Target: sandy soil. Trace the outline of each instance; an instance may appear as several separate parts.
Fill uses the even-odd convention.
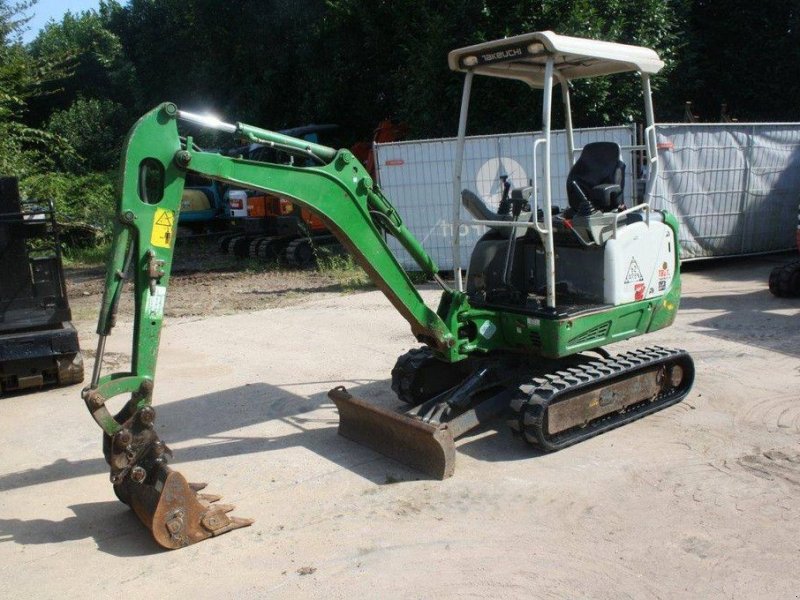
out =
[[[136,518],[114,498],[101,452],[99,431],[79,399],[80,386],[0,399],[0,576],[7,596],[57,598],[126,596],[384,598],[797,598],[800,584],[800,301],[773,299],[765,289],[768,270],[786,257],[697,265],[685,273],[682,308],[675,326],[619,348],[654,343],[687,348],[697,364],[697,384],[680,405],[556,454],[536,455],[499,422],[461,439],[455,477],[436,482],[336,435],[337,415],[325,392],[340,383],[362,396],[389,401],[388,375],[396,357],[413,344],[407,325],[378,292],[305,294],[300,283],[290,302],[255,311],[212,316],[208,300],[168,321],[163,333],[156,393],[159,432],[175,451],[174,465],[192,480],[203,480],[237,507],[237,514],[257,519],[252,527],[173,553],[158,551]],[[185,292],[194,299],[230,294],[258,302],[259,276],[246,274],[229,278],[200,275],[186,279]],[[99,288],[84,287],[75,303],[84,348],[95,346],[88,306],[99,302]],[[129,355],[130,325],[123,321],[109,342],[110,368],[123,369]],[[178,305],[182,285],[177,278],[169,302]],[[426,289],[424,296],[433,302],[437,293]]]

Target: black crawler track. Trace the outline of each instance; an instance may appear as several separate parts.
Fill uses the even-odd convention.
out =
[[[771,293],[777,297],[785,298],[800,297],[800,260],[788,264],[774,268],[771,272],[769,278],[769,288]]]
[[[559,371],[537,378],[519,387],[519,394],[509,403],[512,414],[509,425],[528,442],[546,451],[555,451],[600,434],[677,403],[689,394],[694,378],[694,366],[691,357],[684,350],[674,350],[656,346],[633,351]],[[548,433],[548,413],[553,406],[581,394],[617,384],[662,367],[666,367],[658,393],[627,405],[624,409],[605,414],[587,423],[552,434]],[[676,386],[671,385],[668,371],[675,365],[681,366],[683,373],[680,383]]]

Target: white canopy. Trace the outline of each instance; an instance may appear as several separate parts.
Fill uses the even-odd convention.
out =
[[[522,80],[534,87],[543,87],[545,64],[548,57],[554,57],[554,70],[567,80],[634,71],[650,74],[660,71],[664,64],[653,50],[643,47],[559,35],[549,31],[541,31],[483,43],[451,51],[447,57],[451,70],[465,72],[471,70],[477,74]]]

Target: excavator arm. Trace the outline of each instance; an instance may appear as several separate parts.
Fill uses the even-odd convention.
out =
[[[232,126],[178,110],[174,104],[165,103],[143,116],[129,133],[122,159],[121,189],[105,291],[98,323],[99,342],[91,384],[82,393],[91,414],[104,431],[104,454],[111,468],[111,480],[119,498],[129,504],[163,547],[180,547],[251,523],[226,514],[231,508],[213,503],[218,497],[196,493],[205,484],[191,484],[166,466],[170,451],[155,433],[152,400],[160,334],[173,257],[175,236],[185,178],[188,171],[244,188],[259,190],[285,198],[318,214],[407,321],[417,339],[429,345],[442,360],[456,363],[472,349],[469,340],[458,340],[459,321],[468,305],[462,293],[451,290],[438,278],[438,268],[405,226],[397,212],[374,184],[366,170],[349,151],[332,149],[240,123]],[[204,152],[179,136],[177,120],[198,121],[249,140],[272,145],[313,161],[313,167],[256,162]],[[111,333],[123,287],[128,278],[132,279],[135,304],[131,371],[101,375],[105,338]],[[385,233],[396,237],[427,275],[439,281],[445,291],[437,314],[426,305],[384,240]],[[106,404],[111,398],[131,394],[123,409],[113,416]]]

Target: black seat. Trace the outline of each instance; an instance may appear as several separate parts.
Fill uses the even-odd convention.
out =
[[[620,158],[620,146],[613,142],[596,142],[585,145],[579,158],[572,167],[567,178],[567,194],[570,206],[576,215],[587,215],[597,211],[608,212],[619,208],[623,203],[625,164]]]

